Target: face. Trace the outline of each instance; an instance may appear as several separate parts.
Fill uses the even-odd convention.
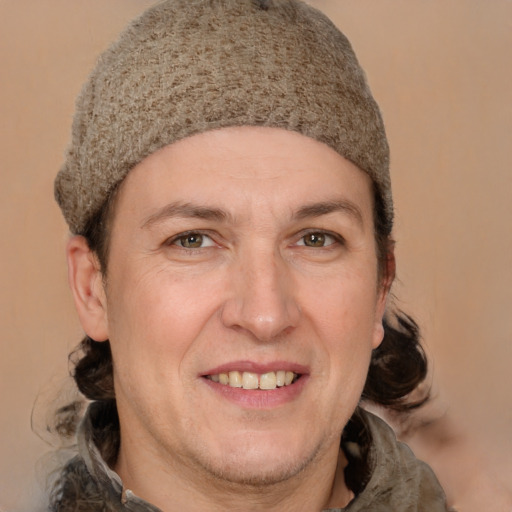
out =
[[[115,387],[122,430],[121,454],[132,438],[169,467],[201,472],[235,482],[266,482],[283,480],[338,450],[341,432],[360,399],[372,351],[384,336],[381,322],[388,287],[379,282],[374,232],[371,182],[366,174],[325,145],[295,133],[278,129],[246,127],[224,129],[194,136],[159,150],[133,169],[120,187],[112,223],[108,268],[101,305],[102,313],[88,334],[97,339],[110,339],[113,354]]]

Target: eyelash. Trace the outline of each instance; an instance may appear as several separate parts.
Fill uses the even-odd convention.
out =
[[[298,240],[304,242],[295,244],[301,246],[312,248],[320,248],[318,249],[328,248],[335,244],[344,245],[344,239],[338,234],[327,231],[321,230],[312,230],[305,231]],[[331,239],[330,243],[316,247],[306,245],[305,239],[312,236],[323,237],[325,242],[327,239]]]
[[[182,232],[171,238],[165,244],[170,246],[174,245],[182,249],[187,250],[197,250],[207,248],[215,245],[213,238],[208,234],[204,232],[200,231],[190,231]],[[186,247],[181,243],[177,243],[191,237],[195,237],[197,238],[201,237],[203,240],[207,238],[210,242],[206,246],[194,247]]]
[[[171,246],[173,245],[185,250],[198,250],[207,248],[216,245],[211,235],[202,231],[192,231],[182,232],[171,238],[165,244]],[[294,245],[302,247],[315,248],[321,249],[330,247],[336,244],[344,245],[344,240],[340,235],[328,231],[318,230],[308,230],[310,231],[303,232],[298,240]],[[183,245],[183,241],[191,237],[200,238],[203,243],[206,238],[210,242],[205,246],[201,243],[200,247],[187,247]],[[317,236],[321,240],[323,237],[324,244],[319,246],[307,245],[306,240],[307,237],[312,237]],[[330,241],[328,244],[324,242]]]

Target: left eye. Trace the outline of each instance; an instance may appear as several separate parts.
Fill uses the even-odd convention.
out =
[[[298,241],[297,245],[305,246],[310,247],[317,248],[329,246],[335,243],[335,238],[331,235],[321,232],[312,232],[305,235]]]
[[[213,240],[208,236],[204,234],[198,233],[186,233],[188,234],[181,235],[177,237],[173,240],[173,244],[188,249],[195,249],[209,247],[214,245]]]

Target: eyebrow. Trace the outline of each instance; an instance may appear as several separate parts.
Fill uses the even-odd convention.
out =
[[[230,216],[228,212],[219,208],[211,207],[206,207],[189,203],[173,202],[159,209],[144,220],[142,224],[142,228],[145,229],[150,227],[157,223],[166,219],[178,217],[203,219],[204,220],[223,221],[227,220]]]
[[[340,212],[345,213],[352,217],[362,226],[363,224],[363,216],[358,206],[348,200],[342,199],[336,199],[336,200],[314,203],[310,205],[306,205],[302,207],[294,214],[294,218],[299,219],[299,220],[311,217],[317,217],[336,212]]]
[[[232,219],[231,214],[220,208],[197,205],[192,203],[172,202],[159,209],[144,220],[141,228],[146,229],[166,219],[179,217],[186,218],[194,218],[222,222]],[[337,199],[328,201],[313,203],[309,205],[302,206],[293,214],[292,218],[296,220],[302,220],[308,218],[321,216],[336,212],[341,212],[347,214],[356,220],[358,224],[363,225],[363,217],[360,209],[353,203],[344,199]]]

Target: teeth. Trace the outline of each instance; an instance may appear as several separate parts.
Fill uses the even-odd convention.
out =
[[[257,389],[259,384],[258,381],[258,375],[254,373],[248,372],[243,372],[242,379],[242,387],[245,389]]]
[[[270,390],[271,389],[275,389],[277,386],[277,380],[276,373],[274,372],[268,372],[270,373],[263,374],[261,375],[260,380],[260,386],[259,384],[260,389]]]
[[[242,387],[242,377],[239,371],[232,371],[230,372],[229,373],[229,386],[232,387],[238,388]]]
[[[268,390],[272,390],[278,387],[287,386],[291,384],[297,378],[297,374],[290,371],[280,370],[276,372],[269,372],[261,375],[253,372],[246,372],[232,371],[228,373],[223,373],[206,376],[211,380],[218,383],[232,387],[250,390],[257,389]]]

